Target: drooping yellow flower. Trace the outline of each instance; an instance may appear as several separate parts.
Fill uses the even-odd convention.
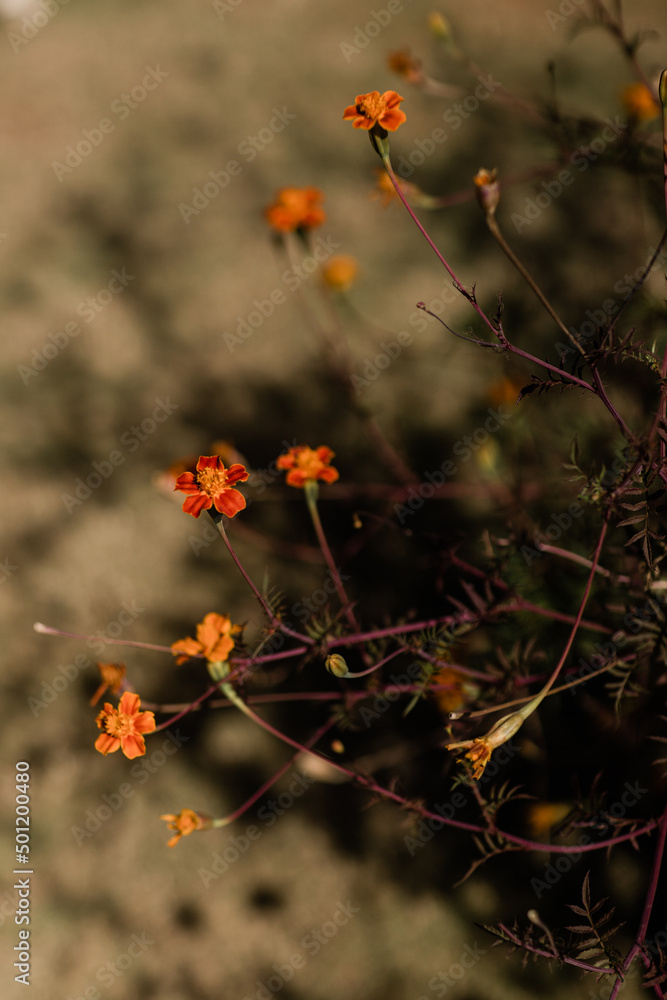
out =
[[[493,751],[506,742],[516,733],[523,723],[527,713],[523,710],[506,716],[496,722],[485,736],[446,745],[447,750],[466,750],[465,756],[473,765],[473,776],[477,781],[481,777]]]

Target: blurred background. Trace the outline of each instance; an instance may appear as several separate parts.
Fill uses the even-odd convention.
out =
[[[328,444],[336,453],[342,483],[398,485],[367,429],[369,415],[418,476],[439,468],[494,409],[511,414],[497,435],[457,463],[454,494],[419,513],[420,540],[375,528],[357,545],[351,525],[355,509],[392,518],[393,504],[334,490],[321,509],[368,628],[409,612],[448,614],[447,581],[425,539],[431,531],[479,554],[484,528],[507,523],[502,497],[539,478],[544,488],[513,513],[518,531],[546,524],[577,495],[562,479],[562,460],[576,431],[587,455],[614,456],[613,427],[587,400],[563,394],[513,406],[531,370],[457,339],[415,309],[423,300],[459,332],[484,333],[404,211],[377,192],[377,156],[341,115],[360,92],[397,89],[408,119],[391,140],[393,161],[422,193],[454,203],[419,215],[464,282],[491,313],[502,289],[507,333],[523,349],[557,358],[557,330],[493,243],[472,193],[476,170],[496,167],[509,180],[498,214],[508,239],[575,330],[645,263],[665,227],[658,118],[650,112],[631,121],[621,91],[637,79],[612,37],[598,29],[575,31],[590,3],[441,4],[457,43],[477,65],[471,71],[427,25],[431,4],[233,0],[200,3],[4,1],[0,69],[0,304],[2,308],[2,618],[3,846],[2,937],[4,995],[20,995],[11,968],[17,936],[12,885],[14,762],[29,761],[32,775],[32,994],[33,998],[228,997],[391,1000],[452,995],[462,1000],[605,995],[598,983],[503,955],[475,922],[511,921],[537,904],[529,877],[542,875],[549,857],[495,859],[457,889],[469,862],[468,839],[441,834],[411,854],[404,842],[409,816],[350,787],[317,781],[282,814],[250,812],[230,828],[187,838],[171,851],[160,815],[188,807],[219,816],[232,811],[287,759],[289,751],[235,713],[206,711],[172,726],[174,754],[150,743],[145,768],[94,752],[96,660],[122,659],[143,700],[174,703],[200,694],[207,678],[159,653],[34,634],[33,621],[87,636],[98,632],[165,646],[186,635],[212,609],[259,629],[259,613],[223,546],[206,523],[183,516],[164,470],[221,442],[268,483],[231,535],[253,579],[282,587],[289,606],[323,585],[324,573],[299,495],[271,474],[271,464],[288,443]],[[359,273],[345,294],[332,293],[307,263],[310,253],[295,237],[286,249],[267,226],[263,211],[284,186],[320,188],[327,219],[311,236],[320,256],[352,255]],[[438,742],[443,723],[433,705],[402,729],[403,792],[446,803],[452,793]],[[651,81],[665,64],[666,7],[658,0],[627,4],[627,34],[647,33],[637,59]],[[608,885],[634,913],[646,876],[640,858],[628,849],[607,862]],[[345,335],[353,368],[369,383],[351,396],[328,364],[332,304]],[[390,767],[397,710],[376,731],[350,734],[350,759],[379,753]],[[628,419],[643,417],[653,390],[638,367],[636,380],[612,385]],[[633,309],[649,333],[665,321],[660,268]],[[327,717],[302,706],[266,715],[303,740]],[[391,71],[387,56],[408,49],[438,86],[419,86]],[[582,861],[569,887],[563,878],[544,901],[564,924],[586,869]],[[455,110],[478,87],[477,76],[517,94],[518,104],[493,95]],[[559,130],[540,128],[523,102],[560,113]],[[546,164],[574,178],[556,195],[542,184]],[[295,680],[306,689],[332,686],[313,662]],[[374,362],[406,330],[405,347],[386,369]],[[233,863],[216,875],[213,865],[226,849]],[[525,584],[536,593],[543,585],[538,569]],[[289,773],[268,797],[290,792]]]

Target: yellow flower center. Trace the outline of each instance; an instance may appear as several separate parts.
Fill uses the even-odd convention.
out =
[[[107,715],[103,722],[107,733],[112,736],[119,739],[132,734],[135,732],[133,717],[116,711],[115,715]]]
[[[356,107],[357,111],[372,120],[377,122],[382,115],[387,109],[387,103],[381,95],[366,94]]]
[[[297,463],[298,467],[305,475],[308,478],[316,479],[323,467],[323,463],[315,451],[309,448],[305,448],[297,457]]]
[[[227,482],[227,472],[222,470],[206,468],[197,473],[196,478],[202,492],[206,493],[209,497],[214,498],[222,492],[226,486]]]

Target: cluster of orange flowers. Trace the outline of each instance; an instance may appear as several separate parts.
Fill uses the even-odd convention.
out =
[[[246,507],[246,497],[235,487],[250,477],[244,465],[232,459],[228,467],[219,455],[199,456],[194,470],[182,471],[175,480],[174,491],[184,493],[183,511],[197,519],[205,509],[232,518]],[[120,749],[129,760],[146,753],[144,736],[157,730],[153,711],[141,711],[139,694],[125,690],[116,709],[106,702],[95,720],[101,732],[94,747],[105,756]],[[197,656],[216,664],[227,663],[241,629],[226,616],[210,611],[196,627],[196,638],[186,637],[171,644],[177,665]],[[279,191],[274,202],[265,211],[266,222],[282,234],[305,231],[324,222],[323,195],[317,188],[286,187]],[[393,90],[361,94],[343,112],[343,119],[377,138],[386,138],[387,132],[396,130],[407,118],[399,106],[404,99]],[[290,448],[277,458],[277,467],[287,472],[286,484],[301,489],[319,481],[330,485],[339,479],[339,471],[330,464],[335,453],[325,445],[313,449],[304,445]],[[449,750],[466,751],[475,778],[479,778],[494,749],[506,741],[522,722],[524,714],[516,713],[499,721],[484,737],[447,745]],[[466,700],[465,679],[456,669],[444,668],[432,680],[446,689],[436,696],[443,711],[452,711]],[[182,837],[215,824],[210,817],[185,808],[180,813],[161,816],[175,833],[168,843],[172,848]],[[624,92],[624,102],[637,119],[644,120],[655,115],[655,100],[643,85],[635,85]],[[474,179],[478,197],[488,216],[494,212],[498,196],[497,172],[481,169]],[[125,667],[121,664],[99,664],[103,682],[91,701],[93,705],[107,689],[116,695],[125,684]],[[352,257],[330,262],[329,285],[345,289],[356,273],[356,262]],[[393,68],[411,82],[419,81],[421,65],[406,52],[393,55]],[[329,656],[328,668],[347,669],[341,656]]]
[[[183,504],[183,510],[195,518],[212,507],[218,512],[231,518],[246,507],[245,497],[234,487],[236,483],[247,480],[249,474],[243,465],[237,463],[226,468],[221,458],[217,456],[200,456],[194,473],[189,471],[178,476],[173,490],[186,494],[187,498]],[[325,445],[313,450],[306,446],[294,446],[277,459],[277,467],[289,471],[285,481],[290,485],[302,489],[308,480],[320,480],[326,483],[334,483],[339,477],[338,471],[329,464],[335,453]]]
[[[218,512],[231,518],[246,507],[246,499],[234,485],[248,479],[248,472],[242,464],[236,462],[227,468],[219,455],[199,457],[195,470],[180,473],[173,490],[186,494],[183,510],[195,518],[212,507]],[[146,753],[144,735],[156,730],[154,713],[140,710],[140,698],[136,693],[124,691],[117,708],[106,702],[96,718],[97,727],[103,731],[95,743],[96,749],[104,755],[120,750],[131,760]],[[225,662],[234,646],[234,637],[243,630],[226,616],[211,612],[197,625],[196,638],[187,637],[174,643],[171,647],[178,665],[193,657],[203,657],[210,662]],[[323,445],[313,450],[307,446],[294,446],[278,458],[277,467],[288,472],[286,480],[289,485],[303,489],[308,481],[336,482],[340,473],[330,464],[335,452]],[[102,683],[91,700],[94,705],[107,689],[116,694],[123,685],[126,671],[124,665],[99,663]]]

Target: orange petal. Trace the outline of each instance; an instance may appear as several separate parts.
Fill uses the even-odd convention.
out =
[[[95,748],[105,756],[118,750],[121,744],[119,739],[111,736],[106,733],[102,733],[97,739],[95,743]]]
[[[129,734],[122,738],[121,745],[123,753],[130,760],[134,759],[145,754],[146,750],[145,746],[145,742],[142,736],[134,734]]]

